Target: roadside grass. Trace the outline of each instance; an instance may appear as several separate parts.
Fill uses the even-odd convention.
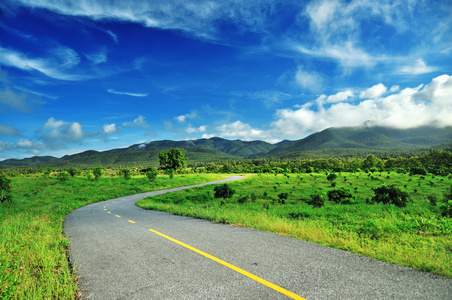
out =
[[[63,233],[63,221],[65,216],[75,209],[88,204],[129,195],[167,188],[177,187],[222,179],[225,175],[213,174],[191,174],[189,175],[177,175],[171,180],[167,175],[159,175],[155,181],[151,182],[144,176],[136,176],[129,180],[119,177],[102,177],[97,181],[90,181],[83,177],[70,177],[66,182],[61,182],[54,177],[46,178],[41,176],[19,177],[11,178],[12,186],[13,202],[0,204],[0,299],[76,299],[78,294],[77,283],[77,274],[72,273],[67,258],[66,252],[69,248],[69,244]]]
[[[170,212],[176,214],[206,219],[216,222],[258,229],[309,241],[355,253],[383,261],[402,265],[452,278],[452,219],[440,217],[438,207],[431,204],[428,197],[433,196],[440,200],[451,185],[451,178],[427,175],[423,176],[382,172],[376,173],[340,173],[334,183],[335,187],[328,181],[326,173],[279,175],[247,175],[246,179],[228,184],[237,191],[231,199],[214,199],[213,186],[208,186],[147,198],[136,202],[139,207]],[[394,184],[409,194],[411,201],[407,206],[402,208],[392,205],[376,204],[369,201],[375,193],[371,190],[383,184],[389,185]],[[355,204],[337,204],[326,200],[323,207],[316,208],[306,203],[312,194],[319,193],[326,197],[327,191],[339,188],[347,188],[355,197]],[[287,193],[288,197],[283,204],[278,194]]]

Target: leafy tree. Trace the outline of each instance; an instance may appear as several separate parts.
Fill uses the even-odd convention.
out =
[[[337,179],[337,175],[333,173],[331,175],[330,173],[327,177],[327,180],[331,182],[332,182]]]
[[[74,168],[70,168],[68,171],[68,173],[71,174],[69,175],[73,177],[80,172],[78,171],[80,170],[78,170]]]
[[[98,167],[93,168],[93,170],[94,180],[97,181],[102,175],[102,167],[100,166]]]
[[[217,198],[224,198],[222,199],[230,198],[235,194],[235,190],[229,187],[229,185],[225,184],[221,185],[214,188],[214,197]]]
[[[386,204],[393,204],[399,207],[405,207],[408,201],[409,201],[409,197],[408,193],[403,191],[399,188],[394,185],[386,186],[384,185],[377,188],[373,188],[375,195],[372,199],[373,202],[381,203]]]
[[[6,202],[6,201],[10,202],[12,201],[11,188],[12,190],[11,180],[6,177],[5,175],[1,174],[0,175],[0,203]]]
[[[327,195],[329,200],[335,202],[335,203],[346,204],[352,204],[354,199],[354,197],[350,191],[345,189],[346,188],[341,188],[337,189],[328,191]]]
[[[185,168],[187,165],[187,159],[184,152],[177,148],[172,148],[167,152],[163,151],[159,153],[159,160],[160,164],[163,169],[171,169],[176,170]]]

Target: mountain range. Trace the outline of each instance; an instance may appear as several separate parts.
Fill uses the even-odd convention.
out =
[[[231,140],[215,137],[208,139],[203,139],[179,141],[164,140],[132,145],[126,148],[114,149],[102,152],[91,150],[58,158],[50,156],[39,156],[23,159],[8,159],[0,162],[0,167],[23,167],[28,166],[66,168],[72,167],[85,168],[101,165],[105,167],[122,167],[158,165],[158,154],[171,148],[179,148],[185,152],[185,156],[189,158],[189,165],[197,165],[209,162],[249,158],[307,158],[330,157],[360,157],[372,153],[376,155],[400,155],[410,153],[418,153],[434,148],[452,150],[452,127],[439,128],[435,127],[422,127],[411,129],[398,129],[383,127],[376,127],[362,126],[353,127],[329,128],[311,135],[303,139],[292,141],[286,140],[276,144],[271,144],[264,141],[253,141]]]

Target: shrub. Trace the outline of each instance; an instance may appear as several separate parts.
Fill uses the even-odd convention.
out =
[[[95,177],[91,172],[87,172],[89,173],[86,173],[86,178],[90,181],[95,181]]]
[[[155,181],[156,177],[157,179],[158,171],[154,169],[155,170],[150,170],[146,171],[145,175],[146,175],[150,182],[151,182]]]
[[[440,211],[442,216],[452,218],[452,186],[451,186],[448,193],[446,193],[444,197],[440,206]]]
[[[354,201],[354,197],[351,192],[347,190],[344,188],[339,188],[341,189],[337,189],[328,191],[327,195],[329,200],[340,204],[352,204]]]
[[[337,176],[337,175],[333,173],[334,174],[331,174],[327,176],[327,180],[331,182],[335,180],[336,180]]]
[[[69,173],[71,177],[73,177],[78,174],[80,173],[80,171],[76,169],[72,168],[71,167],[68,171],[68,173]]]
[[[383,185],[377,188],[373,188],[375,195],[372,199],[373,202],[381,203],[386,204],[393,204],[399,207],[405,207],[408,201],[409,201],[409,197],[408,193],[401,190],[394,185],[386,186]]]
[[[311,195],[309,201],[308,199],[307,203],[315,207],[321,207],[323,206],[325,201],[324,196],[318,193],[316,193]]]
[[[430,203],[430,205],[435,206],[437,205],[437,199],[436,195],[432,194],[433,195],[430,195],[427,197]]]
[[[242,197],[237,200],[239,202],[237,203],[243,204],[247,202],[248,202],[248,197],[246,196],[244,196]]]
[[[59,172],[57,176],[57,179],[62,182],[64,182],[68,180],[69,179],[69,175],[71,175],[66,171],[61,171],[63,172]]]
[[[418,167],[414,167],[410,169],[410,176],[413,175],[427,175],[427,172],[425,168]]]
[[[12,190],[11,180],[9,179],[4,175],[0,175],[0,203],[6,202],[10,202],[12,201],[11,188]]]
[[[123,174],[125,180],[127,180],[131,179],[131,171],[128,169],[121,169],[120,172],[120,174]]]
[[[102,175],[102,167],[100,166],[98,167],[93,168],[93,170],[94,180],[97,181]]]
[[[222,199],[230,198],[235,194],[235,190],[229,187],[229,185],[225,184],[221,185],[214,188],[214,197],[217,198],[224,198]]]

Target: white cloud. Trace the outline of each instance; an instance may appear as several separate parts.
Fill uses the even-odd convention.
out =
[[[141,115],[139,116],[131,122],[124,122],[123,125],[124,127],[139,128],[146,128],[149,126],[144,116]]]
[[[52,53],[51,58],[28,58],[25,54],[12,50],[0,47],[0,64],[16,68],[27,71],[37,71],[46,75],[47,76],[55,79],[72,81],[85,79],[86,77],[78,75],[66,73],[66,69],[70,69],[78,64],[80,60],[76,52],[69,48],[63,47],[59,47],[50,51]]]
[[[428,66],[426,64],[423,59],[419,58],[414,64],[405,66],[399,69],[400,73],[405,74],[412,74],[417,75],[429,73],[436,71],[437,69],[436,67]]]
[[[205,125],[203,125],[197,128],[191,127],[191,126],[186,129],[187,133],[199,133],[206,132],[207,128],[207,126]]]
[[[175,118],[179,123],[183,123],[189,119],[193,119],[197,117],[197,113],[198,112],[194,111],[188,114],[182,115],[175,117]]]
[[[61,120],[56,120],[52,117],[47,120],[39,131],[43,139],[49,142],[59,141],[70,142],[77,142],[82,140],[85,136],[83,129],[81,124],[77,122],[65,122]]]
[[[381,83],[376,85],[375,85],[360,93],[359,97],[362,99],[367,98],[375,98],[380,96],[386,93],[387,92],[387,88]]]
[[[148,96],[148,93],[137,93],[125,92],[117,91],[113,89],[109,89],[106,91],[113,94],[124,95],[136,97],[144,97]]]
[[[304,88],[315,92],[320,90],[322,86],[323,81],[321,76],[318,74],[314,72],[309,72],[305,71],[300,67],[299,67],[295,75],[295,79],[297,84]]]
[[[114,123],[110,124],[107,124],[103,125],[103,133],[108,134],[109,134],[113,133],[117,131],[116,124]]]
[[[249,140],[261,139],[269,137],[269,132],[257,129],[253,129],[249,124],[242,123],[241,121],[237,121],[232,123],[224,124],[216,128],[219,132],[219,136],[230,138],[234,138],[238,139]]]
[[[422,85],[415,88],[406,88],[397,93],[391,94],[385,97],[367,99],[355,104],[341,102],[332,104],[329,108],[324,108],[319,105],[316,110],[314,105],[318,100],[306,104],[296,109],[281,109],[276,112],[276,121],[271,124],[274,134],[279,132],[279,136],[297,138],[303,137],[308,133],[319,131],[329,127],[352,126],[359,126],[367,122],[375,125],[399,128],[411,128],[428,125],[441,126],[452,126],[452,107],[451,103],[452,95],[452,77],[448,75],[443,75],[433,79],[431,83],[423,87]],[[374,95],[378,94],[379,88],[374,90]],[[324,96],[322,104],[328,97]]]

